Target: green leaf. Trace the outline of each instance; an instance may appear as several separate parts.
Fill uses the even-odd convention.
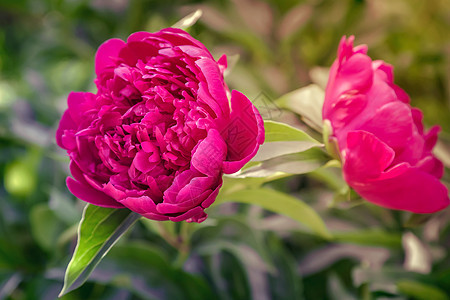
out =
[[[312,84],[305,87],[298,89],[286,94],[279,98],[276,102],[280,107],[288,109],[302,116],[303,120],[309,125],[313,128],[320,132],[322,131],[322,110],[324,99],[324,90],[317,85]]]
[[[410,280],[399,280],[397,283],[397,288],[401,293],[411,297],[418,300],[426,300],[430,299],[437,300],[448,300],[449,298],[444,291],[439,288],[435,286],[416,281]]]
[[[256,156],[243,168],[241,172],[233,176],[239,178],[276,176],[286,174],[304,174],[315,170],[321,167],[329,160],[326,154],[320,149],[323,145],[303,131],[282,123],[271,121],[265,121],[265,127],[266,137],[265,142],[260,148]],[[262,163],[255,163],[260,161]]]
[[[309,71],[309,75],[313,83],[317,85],[322,89],[325,90],[328,82],[329,74],[330,69],[326,67],[316,67],[318,66],[314,67]]]
[[[306,133],[300,130],[285,124],[272,121],[265,121],[265,143],[261,145],[258,152],[252,161],[262,161],[279,156],[306,151],[314,147],[319,147],[323,146],[322,144],[311,137]]]
[[[164,248],[156,245],[153,240],[152,243],[134,240],[129,242],[120,244],[113,248],[105,259],[105,263],[98,267],[109,275],[104,282],[98,281],[104,284],[109,283],[119,287],[128,289],[138,296],[139,299],[184,299],[188,300],[205,299],[212,299],[213,297],[210,287],[205,280],[193,274],[186,272],[181,268],[175,267],[171,261],[167,252]],[[187,226],[192,224],[183,223]]]
[[[273,121],[264,120],[265,136],[265,142],[291,141],[301,141],[310,142],[316,145],[321,145],[321,143],[313,138],[303,131],[286,124]]]
[[[62,232],[64,228],[64,224],[60,221],[49,207],[45,204],[38,204],[31,209],[30,215],[31,231],[33,236],[36,241],[43,249],[50,250],[54,249],[54,246],[57,242],[59,236]]]
[[[346,232],[335,232],[333,233],[335,240],[339,242],[350,243],[369,246],[380,246],[395,249],[401,249],[402,245],[401,239],[401,235],[397,233],[393,233],[387,232],[383,230],[377,229],[371,229],[367,230],[363,230]]]
[[[118,240],[141,216],[138,214],[126,209],[117,209],[100,207],[88,204],[85,208],[78,229],[78,241],[75,251],[66,271],[63,288],[59,297],[77,288],[83,284],[94,269],[111,248]]]
[[[318,235],[326,239],[331,239],[332,237],[320,216],[308,205],[302,201],[289,195],[271,189],[263,188],[251,189],[243,190],[228,194],[221,202],[236,202],[257,205],[262,207],[267,210],[287,216],[301,223],[309,228]]]
[[[341,160],[340,155],[339,147],[336,138],[330,138],[333,132],[332,126],[330,121],[326,119],[323,123],[323,139],[325,144],[325,148],[330,156],[334,157],[335,159],[339,161]]]
[[[320,148],[311,148],[311,149],[298,153],[284,155],[276,157],[263,161],[260,163],[247,168],[244,167],[242,171],[233,176],[237,178],[256,177],[263,177],[280,175],[285,174],[304,174],[316,170],[325,165],[328,160],[327,156]]]
[[[261,145],[258,152],[252,159],[252,161],[263,161],[277,157],[289,154],[301,152],[305,151],[318,146],[317,144],[305,141],[281,141],[279,142],[273,142],[265,143]]]

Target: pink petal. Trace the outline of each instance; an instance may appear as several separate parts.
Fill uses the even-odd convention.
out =
[[[358,129],[370,132],[373,134],[379,139],[394,149],[408,147],[407,142],[412,134],[413,123],[410,109],[408,105],[398,101],[386,104],[381,107],[375,112],[374,117],[369,120],[364,124],[358,127]]]
[[[80,182],[76,181],[69,176],[66,181],[67,186],[73,195],[82,200],[97,206],[105,207],[118,208],[123,208],[124,206],[105,194],[105,193],[99,191],[89,186],[80,183]]]
[[[209,93],[217,104],[213,105],[215,104],[208,103],[219,117],[229,115],[229,107],[228,100],[225,89],[225,85],[223,77],[217,64],[213,59],[209,58],[201,58],[195,62],[202,72],[207,85],[207,88]]]
[[[371,59],[367,56],[363,54],[357,54],[359,55],[352,56],[349,61],[344,63],[344,65],[339,65],[337,61],[334,63],[330,72],[330,78],[326,87],[325,100],[323,108],[323,117],[326,119],[330,119],[333,113],[333,108],[339,100],[342,94],[349,93],[353,93],[356,91],[359,93],[363,93],[369,89],[372,84],[373,78],[373,72],[371,68]]]
[[[149,60],[150,58],[158,55],[158,47],[154,44],[142,41],[143,42],[129,42],[120,52],[120,56],[128,66],[135,66],[140,59],[145,62]]]
[[[371,79],[373,75],[373,71],[370,67],[371,63],[371,59],[366,55],[361,53],[357,53],[352,55],[348,60],[341,65],[338,75],[342,81],[342,85],[338,87],[338,90],[344,90],[342,91],[353,90],[357,90],[363,92],[369,89],[372,83]]]
[[[208,197],[212,190],[203,190],[203,192],[199,194],[195,195],[189,195],[185,196],[185,201],[178,203],[159,203],[157,206],[157,211],[162,214],[170,214],[183,213],[193,208],[194,207],[198,206]]]
[[[185,31],[177,28],[166,28],[164,29],[163,29],[158,32],[154,33],[155,36],[158,36],[163,38],[170,42],[173,46],[188,45],[194,45],[205,50],[206,54],[207,52],[212,59],[212,56],[207,49],[202,43],[195,39]]]
[[[411,113],[413,118],[414,124],[415,124],[419,134],[423,135],[424,130],[423,121],[423,114],[421,110],[416,108],[411,108]]]
[[[175,177],[172,183],[168,189],[164,192],[164,202],[171,203],[176,203],[176,198],[179,192],[184,186],[188,185],[191,180],[196,176],[200,175],[199,173],[193,170],[189,169],[180,173],[176,176]]]
[[[347,134],[347,148],[345,149],[343,170],[345,178],[349,183],[355,181],[359,182],[371,178],[376,178],[390,165],[394,158],[395,152],[390,147],[380,140],[373,134],[364,131],[354,131]]]
[[[73,151],[76,147],[76,143],[75,136],[73,132],[66,132],[69,130],[73,130],[77,128],[77,125],[73,120],[70,115],[70,111],[66,110],[63,115],[60,122],[57,130],[55,135],[56,137],[56,141],[58,146],[64,149]]]
[[[225,54],[221,56],[217,62],[218,65],[222,75],[223,75],[228,66],[227,57]]]
[[[326,111],[327,115],[323,118],[330,120],[334,128],[341,128],[348,124],[348,123],[362,112],[365,107],[367,103],[367,97],[363,94],[356,94],[354,95],[350,93],[346,94],[344,93],[335,100],[327,112]]]
[[[157,210],[156,209],[156,205],[152,199],[150,197],[146,196],[142,196],[140,197],[128,197],[123,199],[119,201],[120,203],[128,208],[133,211],[143,215],[149,213],[154,213],[158,214]]]
[[[223,163],[226,156],[227,147],[222,137],[217,130],[211,128],[208,132],[207,137],[199,143],[197,148],[193,150],[193,154],[191,160],[191,164],[195,169],[204,174],[210,176],[215,177],[219,175],[222,169]]]
[[[185,212],[193,207],[201,205],[203,208],[203,201],[211,201],[210,197],[211,193],[216,192],[212,190],[217,184],[217,179],[209,177],[194,177],[189,183],[180,189],[176,196],[176,198],[172,197],[171,198],[167,197],[164,202],[157,205],[157,211],[163,214],[171,214],[176,213]],[[220,177],[219,186],[222,182]]]
[[[236,172],[240,169],[255,155],[258,150],[260,145],[264,142],[265,135],[263,121],[261,116],[256,108],[245,95],[237,91],[233,90],[232,93],[231,103],[232,109],[229,121],[221,130],[221,134],[228,146],[228,151],[227,160],[224,162],[223,167],[224,172],[228,174]]]
[[[432,175],[439,179],[443,177],[444,171],[444,166],[442,162],[435,157],[431,155],[424,158],[416,164],[416,167],[423,171]]]
[[[174,222],[178,222],[189,219],[193,219],[191,221],[197,222],[199,223],[203,221],[206,217],[206,214],[204,213],[204,209],[198,206],[196,206],[190,210],[185,213],[175,217],[169,217],[169,221],[170,220]]]
[[[150,171],[150,170],[154,168],[154,164],[150,163],[149,160],[151,154],[147,153],[144,151],[138,151],[136,155],[133,160],[133,164],[136,168],[138,170],[144,173],[146,173]]]
[[[144,216],[146,218],[157,221],[164,221],[169,220],[169,216],[162,215],[154,213],[146,213],[141,215]]]
[[[84,117],[84,115],[86,111],[85,106],[86,106],[85,102],[87,101],[87,97],[90,97],[94,95],[90,93],[80,92],[71,92],[68,96],[68,110],[70,113],[72,118],[76,124],[80,124],[82,121]]]
[[[104,69],[116,66],[115,60],[119,57],[119,53],[126,44],[125,42],[119,39],[110,39],[103,43],[98,49],[96,53],[95,60],[95,71],[98,77],[102,73]]]
[[[433,126],[424,137],[425,141],[424,150],[428,152],[429,151],[431,151],[436,144],[438,139],[438,135],[441,129],[440,126]]]
[[[389,171],[384,174],[378,179],[357,185],[353,187],[357,193],[367,200],[376,204],[387,208],[410,211],[416,213],[433,213],[442,209],[449,205],[448,191],[446,187],[435,177],[414,167],[405,168],[401,174],[395,174],[398,176],[392,176]]]
[[[220,189],[222,185],[222,177],[220,177],[219,180],[220,180],[218,185],[214,190],[208,197],[208,198],[203,201],[201,205],[204,208],[208,208],[215,200],[216,199]]]
[[[211,59],[208,52],[207,54],[204,49],[196,46],[188,45],[181,45],[179,46],[178,46],[174,49],[180,50],[187,55],[193,58],[194,59],[205,58],[210,60]]]
[[[110,182],[108,182],[108,183],[104,185],[103,192],[114,199],[118,201],[126,197],[126,193],[123,191],[118,189]]]
[[[146,38],[151,37],[152,37],[152,33],[143,31],[138,31],[140,32],[136,32],[130,35],[127,40],[127,43],[134,42],[140,42],[145,40]]]

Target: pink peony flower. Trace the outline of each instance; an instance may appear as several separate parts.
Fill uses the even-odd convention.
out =
[[[443,174],[443,165],[432,153],[440,128],[436,126],[425,132],[422,122],[423,116],[421,110],[409,106],[409,96],[400,88],[393,83],[393,67],[382,61],[373,61],[366,54],[368,49],[365,45],[353,47],[354,36],[342,38],[338,51],[338,57],[331,67],[323,109],[323,119],[330,121],[333,132],[331,138],[338,144],[343,165],[343,173],[346,181],[357,193],[367,200],[383,207],[420,213],[430,213],[438,211],[449,205],[448,189],[439,181]]]
[[[236,91],[230,93],[223,79],[223,73],[226,67],[226,56],[221,57],[217,63],[205,46],[182,30],[169,28],[155,33],[138,32],[131,35],[126,42],[118,39],[111,39],[102,44],[97,51],[95,64],[97,93],[73,92],[68,96],[68,108],[62,117],[56,135],[57,144],[66,150],[71,160],[70,168],[73,178],[67,178],[67,186],[74,195],[85,201],[98,206],[129,209],[147,218],[156,220],[189,221],[202,222],[207,216],[204,210],[213,203],[222,184],[222,173],[235,173],[253,157],[264,140],[263,122],[257,110],[244,95]]]

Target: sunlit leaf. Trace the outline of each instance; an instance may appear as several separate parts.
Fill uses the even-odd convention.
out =
[[[261,161],[280,156],[305,151],[314,147],[324,146],[320,143],[301,130],[290,126],[289,125],[272,121],[264,121],[265,131],[265,142],[260,148],[258,152],[252,161]]]
[[[310,142],[316,145],[321,145],[321,143],[310,136],[305,132],[299,129],[293,127],[287,124],[282,123],[268,120],[264,121],[265,137],[265,142],[291,141],[305,141]]]
[[[64,286],[59,296],[61,296],[75,289],[84,283],[97,265],[119,239],[141,216],[126,209],[118,209],[99,207],[88,204],[85,208],[82,218],[79,225],[77,246],[70,262],[67,268],[64,281]]]
[[[321,132],[322,128],[322,108],[324,100],[324,90],[315,84],[312,84],[307,86],[293,91],[284,95],[278,99],[276,103],[282,107],[290,110],[302,116],[303,120],[309,125],[313,128],[320,132]]]
[[[324,238],[329,239],[332,237],[320,216],[308,205],[299,199],[275,190],[264,188],[257,189],[253,189],[243,190],[228,194],[221,202],[236,202],[257,205],[262,207],[267,210],[287,216],[301,223],[309,228],[314,232]]]
[[[281,141],[277,142],[273,142],[265,143],[261,145],[259,151],[251,161],[263,161],[280,156],[305,151],[317,146],[319,146],[315,143],[313,143],[306,141]]]
[[[317,84],[318,86],[324,90],[325,90],[326,86],[328,82],[329,74],[329,68],[319,67],[314,67],[310,70],[309,75],[313,83]]]
[[[197,9],[196,11],[188,15],[177,22],[173,25],[170,27],[176,28],[185,29],[195,24],[202,15],[203,13],[201,9]]]
[[[328,160],[327,156],[320,148],[312,148],[303,152],[284,155],[269,159],[247,168],[244,167],[241,172],[233,175],[233,176],[238,178],[257,177],[262,177],[275,176],[285,174],[304,174],[318,169],[326,164]]]

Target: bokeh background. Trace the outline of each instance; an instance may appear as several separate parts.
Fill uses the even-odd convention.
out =
[[[441,159],[449,166],[450,132],[450,2],[446,0],[302,0],[167,1],[135,0],[0,0],[0,299],[56,299],[62,284],[64,270],[76,243],[76,230],[83,206],[65,188],[65,179],[68,174],[68,160],[55,143],[54,134],[70,91],[94,91],[94,57],[96,49],[103,41],[115,37],[124,39],[134,31],[155,31],[172,25],[186,15],[200,8],[204,15],[188,31],[207,46],[217,59],[225,52],[234,66],[226,79],[230,88],[239,90],[256,101],[263,96],[272,103],[286,93],[323,79],[323,74],[335,58],[337,46],[342,35],[355,35],[357,44],[368,43],[370,56],[394,64],[396,82],[410,94],[413,105],[422,108],[426,125],[440,124],[442,128],[438,150]],[[178,225],[141,221],[114,247],[86,284],[62,299],[378,299],[450,299],[450,214],[448,210],[433,216],[419,216],[386,210],[366,204],[332,204],[334,189],[340,189],[334,174],[316,174],[297,176],[273,182],[271,186],[302,198],[319,212],[335,236],[334,241],[325,241],[293,221],[252,206],[224,204],[211,211],[209,221],[190,228],[186,261],[181,259],[176,240]],[[299,117],[288,112],[283,120],[300,125]],[[450,178],[448,169],[444,181]]]

